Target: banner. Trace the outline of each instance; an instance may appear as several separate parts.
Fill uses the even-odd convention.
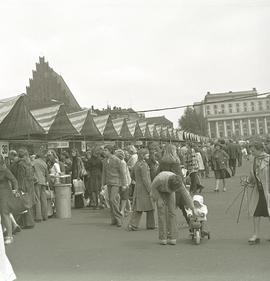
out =
[[[65,148],[69,148],[69,142],[67,141],[56,141],[52,142],[48,142],[48,149],[52,149]]]

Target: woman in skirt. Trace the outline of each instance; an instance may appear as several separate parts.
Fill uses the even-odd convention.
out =
[[[264,152],[263,144],[259,142],[256,142],[251,145],[251,150],[254,157],[253,165],[249,179],[249,182],[252,188],[253,187],[250,198],[250,202],[249,206],[251,215],[253,213],[253,218],[254,232],[252,237],[248,241],[250,245],[256,244],[260,242],[260,232],[259,234],[261,217],[265,217],[270,218],[270,155]]]
[[[227,165],[229,158],[228,154],[223,150],[220,143],[216,143],[214,146],[214,148],[215,148],[211,158],[212,170],[214,171],[216,182],[216,188],[213,190],[217,192],[219,191],[219,185],[221,180],[223,184],[223,190],[225,193],[226,189],[226,183],[225,179],[228,178],[230,178],[230,175],[226,167],[227,167]]]

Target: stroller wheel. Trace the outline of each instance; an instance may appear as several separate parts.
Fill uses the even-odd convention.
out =
[[[208,241],[210,238],[210,232],[208,232]]]

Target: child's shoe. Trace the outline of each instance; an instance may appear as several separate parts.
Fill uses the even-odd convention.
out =
[[[162,245],[167,245],[167,240],[159,240],[159,243]]]
[[[176,245],[176,239],[168,239],[167,241],[169,245]]]

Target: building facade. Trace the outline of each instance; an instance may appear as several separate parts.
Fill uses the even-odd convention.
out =
[[[207,118],[209,137],[214,138],[246,138],[257,135],[265,135],[270,134],[270,95],[261,97],[259,97],[255,87],[250,91],[231,92],[223,93],[213,93],[208,92],[202,104],[201,108],[205,117]]]

